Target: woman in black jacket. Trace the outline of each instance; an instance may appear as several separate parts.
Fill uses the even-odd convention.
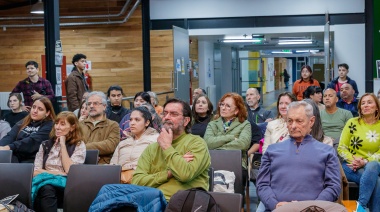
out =
[[[192,107],[193,125],[192,123],[191,133],[195,135],[198,135],[203,138],[204,135],[208,124],[212,119],[213,117],[213,106],[211,102],[208,97],[202,94],[200,95],[194,99]]]
[[[36,155],[42,142],[49,139],[49,134],[51,130],[53,125],[53,121],[56,117],[51,101],[46,97],[40,97],[34,101],[29,114],[23,121],[16,124],[7,135],[0,140],[0,150],[13,150],[13,155],[12,162],[29,163],[33,163]]]

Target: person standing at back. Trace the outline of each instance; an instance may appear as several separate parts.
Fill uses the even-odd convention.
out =
[[[47,80],[39,76],[38,73],[39,72],[38,63],[34,61],[28,61],[25,65],[28,77],[23,80],[19,81],[15,88],[10,93],[22,93],[24,98],[24,107],[22,109],[29,112],[30,109],[33,104],[34,100],[39,98],[45,96],[51,100],[49,101],[53,101],[54,97],[54,92],[52,88],[51,83]]]
[[[290,76],[285,68],[283,74],[284,77],[285,89],[288,89],[289,85],[289,82]]]
[[[337,93],[338,98],[342,98],[340,96],[340,88],[341,88],[343,84],[347,83],[351,85],[355,91],[354,96],[356,99],[359,93],[356,82],[347,76],[347,75],[349,71],[349,66],[345,63],[341,63],[343,64],[338,64],[338,72],[339,76],[331,81],[328,85],[327,88],[329,88],[334,89]]]
[[[312,85],[320,87],[320,85],[318,81],[314,79],[313,80],[312,70],[310,66],[309,65],[305,65],[301,67],[301,78],[294,83],[293,89],[292,91],[293,93],[296,97],[298,101],[302,100],[303,98],[303,94],[307,87],[312,86]]]
[[[87,61],[86,60],[86,56],[83,54],[77,54],[73,56],[72,63],[74,67],[72,71],[65,81],[66,92],[67,98],[67,104],[69,111],[73,111],[79,108],[84,93],[89,90],[88,86],[85,80],[84,73],[83,73],[85,69]]]

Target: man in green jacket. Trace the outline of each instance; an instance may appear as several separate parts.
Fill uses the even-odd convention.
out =
[[[208,169],[210,165],[210,157],[207,146],[203,139],[198,136],[193,135],[189,133],[191,128],[191,110],[189,105],[183,101],[178,99],[170,99],[165,103],[163,113],[163,127],[159,137],[157,138],[157,142],[148,146],[140,157],[138,163],[137,168],[133,176],[132,184],[157,188],[161,190],[168,201],[178,190],[183,190],[198,187],[208,190],[209,186],[208,179]]]

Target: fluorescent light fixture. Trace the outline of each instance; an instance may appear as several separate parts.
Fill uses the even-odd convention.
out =
[[[310,41],[310,42],[313,40],[309,39],[280,39],[279,42],[303,42]]]
[[[31,9],[30,13],[37,14],[44,14],[44,5],[42,1],[43,0],[39,0],[38,2],[31,7]]]
[[[304,41],[300,42],[280,42],[277,44],[282,45],[297,45],[308,44],[312,44],[312,41]]]
[[[306,53],[310,52],[315,53],[320,51],[318,50],[296,50],[297,53]]]
[[[270,53],[275,54],[292,54],[292,52],[287,52],[277,51],[273,51]]]
[[[228,40],[222,40],[222,42],[227,43],[242,43],[247,42],[258,43],[263,41],[260,39],[230,39]]]

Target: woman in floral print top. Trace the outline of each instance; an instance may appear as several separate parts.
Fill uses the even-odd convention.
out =
[[[380,211],[380,162],[380,113],[379,115],[380,104],[375,95],[371,93],[366,93],[361,98],[358,105],[358,109],[359,117],[351,118],[346,124],[342,132],[338,150],[339,155],[344,159],[342,166],[345,172],[347,179],[356,183],[359,185],[359,198],[357,202],[357,212],[364,212],[366,207],[369,207],[370,211]]]

